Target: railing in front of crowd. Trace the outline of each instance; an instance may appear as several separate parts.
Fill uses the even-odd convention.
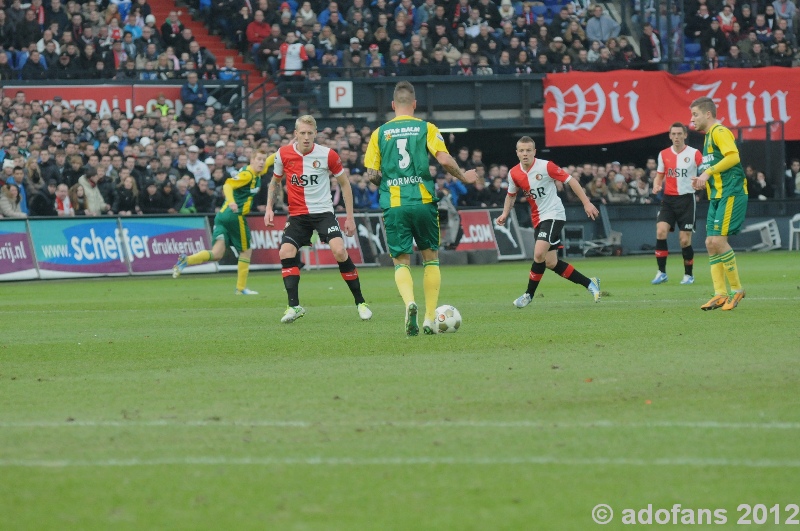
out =
[[[367,77],[363,75],[371,69],[336,68],[320,69],[321,79],[309,80],[307,76],[275,76],[275,89],[256,93],[260,100],[257,117],[268,123],[283,114],[296,114],[300,112],[314,112],[326,119],[331,113],[351,117],[357,113],[364,114],[374,120],[383,120],[391,111],[392,90],[398,80],[407,79],[413,82],[416,90],[417,110],[426,115],[427,120],[445,120],[449,127],[513,127],[518,126],[543,128],[544,75],[534,74],[479,76],[399,76]],[[338,108],[330,102],[329,83],[352,82],[352,107]]]
[[[92,112],[108,113],[115,108],[119,108],[131,117],[135,106],[141,105],[146,107],[147,112],[152,111],[160,94],[164,95],[168,105],[179,113],[182,105],[180,98],[180,89],[187,79],[180,77],[168,79],[149,80],[131,79],[59,79],[37,80],[17,80],[6,82],[2,88],[6,95],[12,95],[19,90],[25,92],[28,100],[52,101],[59,96],[67,106],[83,104]],[[216,80],[199,80],[209,93],[209,104],[215,108],[217,113],[230,112],[236,120],[246,115],[247,99],[247,89],[250,71],[238,71],[238,79]]]

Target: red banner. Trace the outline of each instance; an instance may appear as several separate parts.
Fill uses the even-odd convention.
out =
[[[280,215],[275,215],[273,227],[266,227],[263,216],[248,216],[246,220],[251,231],[251,245],[252,249],[251,264],[256,265],[273,265],[280,269],[280,262],[279,251],[287,217]],[[337,263],[328,245],[319,241],[311,249],[307,256],[301,252],[301,257],[307,266],[335,266]],[[358,236],[348,237],[342,233],[347,251],[356,266],[364,265],[364,261],[360,246]],[[344,227],[345,215],[337,216],[340,227]]]
[[[251,265],[264,264],[270,264],[275,266],[275,268],[280,268],[280,263],[279,251],[280,247],[286,220],[286,216],[275,216],[274,221],[274,226],[270,227],[265,226],[263,215],[258,216],[249,216],[245,218],[251,231],[251,246],[252,250],[251,261]]]
[[[701,96],[711,97],[717,105],[717,118],[729,128],[761,126],[772,121],[785,121],[785,140],[800,140],[800,119],[791,117],[800,112],[800,69],[772,67],[758,69],[723,69],[693,72],[676,76],[663,72],[619,71],[604,73],[576,73],[547,75],[544,84],[545,103],[544,112],[547,146],[593,145],[627,141],[666,133],[673,122],[690,123],[689,104]],[[755,128],[748,136],[757,135]]]
[[[143,105],[148,113],[152,110],[160,94],[164,94],[168,105],[175,108],[178,114],[183,106],[180,99],[180,85],[70,85],[28,86],[8,85],[4,87],[5,95],[12,97],[19,91],[24,92],[26,101],[38,100],[50,104],[55,97],[60,96],[64,104],[71,108],[79,104],[83,104],[87,110],[101,115],[110,114],[114,108],[118,108],[132,118],[135,105]]]
[[[464,234],[457,248],[458,251],[482,250],[492,250],[497,251],[498,247],[493,230],[489,210],[466,210],[459,213]]]

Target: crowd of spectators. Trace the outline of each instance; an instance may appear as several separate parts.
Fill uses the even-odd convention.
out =
[[[583,0],[548,0],[549,6],[538,1],[486,0],[334,0],[276,1],[260,0],[252,2],[252,12],[240,2],[214,0],[206,11],[209,25],[254,60],[264,72],[284,82],[295,82],[317,69],[322,78],[441,75],[478,75],[548,73],[576,71],[604,71],[627,68],[649,68],[649,62],[636,53],[628,38],[620,35],[620,24],[599,4],[590,6]],[[204,0],[199,0],[198,7],[202,12]]]
[[[641,28],[637,52],[629,37],[620,34],[621,25],[598,4],[589,5],[585,0],[512,1],[508,0],[335,0],[190,0],[194,13],[205,18],[209,26],[267,73],[287,83],[306,77],[311,70],[318,70],[321,78],[348,77],[515,74],[660,68],[671,45],[676,58],[684,57],[684,50],[700,48],[702,68],[732,67],[793,66],[798,54],[798,11],[793,0],[780,0],[739,3],[735,0],[689,0],[672,3],[673,11],[668,14],[666,2],[635,0],[633,18]],[[0,0],[0,79],[111,79],[167,80],[186,76],[189,71],[197,71],[202,79],[226,79],[237,76],[232,57],[222,60],[200,46],[175,10],[163,21],[155,19],[147,0]]]
[[[292,141],[292,132],[281,126],[235,119],[228,113],[217,114],[212,106],[192,116],[171,109],[164,115],[158,109],[146,114],[144,107],[136,107],[130,119],[117,108],[108,115],[94,114],[80,104],[68,109],[57,97],[53,102],[27,101],[24,91],[0,99],[0,119],[5,126],[0,136],[0,213],[3,217],[215,213],[223,203],[222,183],[248,164],[253,150],[264,144],[271,153]],[[449,148],[461,167],[478,171],[478,183],[466,186],[432,163],[430,170],[436,177],[438,195],[457,207],[501,207],[506,197],[509,165],[484,162],[482,150],[457,146],[455,135],[449,135]],[[659,198],[650,192],[656,169],[655,159],[649,159],[643,168],[616,162],[601,164],[564,165],[565,169],[583,185],[591,199],[599,203],[642,204],[658,203]],[[378,210],[378,189],[366,180],[363,158],[372,128],[350,124],[321,130],[316,141],[338,151],[351,184],[357,210]],[[760,171],[747,167],[751,193],[760,199],[778,195]],[[800,161],[794,160],[787,171],[787,184],[797,185],[800,194]],[[343,212],[344,200],[335,178],[331,180],[334,207]],[[255,212],[264,211],[267,186],[262,187],[252,206]],[[566,203],[578,201],[567,187],[558,187]],[[519,216],[521,224],[530,221],[524,211]],[[525,210],[527,205],[521,197],[517,208]]]
[[[224,66],[218,65],[217,58],[195,40],[192,30],[181,23],[177,12],[172,12],[165,21],[157,21],[147,0],[91,0],[87,1],[37,0],[0,0],[0,82],[10,80],[83,79],[152,80],[180,79],[195,70],[202,79],[229,79],[239,77],[233,63],[233,57],[226,58]]]
[[[643,50],[659,45],[662,56],[667,56],[668,47],[672,46],[672,55],[679,61],[685,59],[687,67],[699,65],[701,69],[732,68],[757,68],[769,66],[791,67],[798,65],[800,51],[798,47],[799,13],[794,0],[763,0],[751,2],[739,2],[735,0],[688,0],[672,3],[672,11],[668,16],[666,3],[653,0],[634,0],[634,20],[649,25],[656,32],[644,30],[640,43]]]

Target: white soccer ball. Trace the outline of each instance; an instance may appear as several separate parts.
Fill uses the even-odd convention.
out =
[[[454,307],[450,305],[442,305],[436,309],[436,323],[439,333],[455,333],[461,327],[462,319],[460,312]]]

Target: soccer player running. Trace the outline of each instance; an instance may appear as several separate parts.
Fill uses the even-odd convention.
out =
[[[735,254],[728,242],[728,236],[739,233],[746,214],[748,195],[746,178],[732,132],[716,120],[716,104],[707,96],[694,101],[690,106],[692,124],[697,130],[705,133],[701,174],[691,181],[696,190],[706,189],[710,201],[707,218],[707,237],[705,242],[708,251],[715,295],[700,307],[704,311],[716,309],[733,310],[745,296],[745,291],[740,282]],[[725,279],[731,290],[729,295]]]
[[[415,241],[422,254],[424,271],[423,280],[425,299],[424,334],[436,334],[435,317],[441,283],[438,255],[440,243],[440,231],[434,179],[429,170],[429,153],[434,156],[440,165],[451,175],[466,183],[473,183],[478,178],[475,169],[463,172],[449,153],[437,126],[413,116],[416,107],[415,90],[412,84],[402,80],[395,86],[392,105],[396,117],[372,132],[365,157],[368,179],[379,187],[379,203],[383,211],[388,246],[395,268],[395,281],[405,306],[405,330],[407,336],[419,336],[418,313],[410,267],[410,259]]]
[[[265,148],[260,147],[253,153],[249,165],[244,167],[234,176],[227,179],[223,186],[225,203],[215,217],[212,239],[213,243],[211,251],[203,250],[191,255],[181,254],[173,269],[173,278],[179,277],[185,267],[219,260],[223,257],[226,247],[232,246],[238,254],[236,295],[258,295],[256,291],[247,288],[251,253],[252,255],[250,230],[245,217],[250,211],[254,196],[259,192],[262,178],[273,164],[276,155],[268,155]]]
[[[495,220],[499,226],[504,225],[515,202],[517,194],[520,190],[530,203],[532,223],[536,233],[533,255],[527,290],[512,303],[518,308],[523,308],[529,305],[544,273],[548,268],[563,277],[586,288],[593,296],[595,302],[600,301],[600,279],[586,277],[565,261],[558,259],[557,250],[561,241],[561,232],[566,220],[565,211],[562,201],[558,196],[555,180],[569,186],[582,203],[588,217],[594,219],[599,215],[598,210],[590,201],[579,183],[561,168],[550,161],[536,158],[535,142],[532,138],[524,136],[516,143],[516,152],[520,163],[509,171],[508,189],[502,214]]]
[[[328,243],[337,262],[341,274],[354,297],[358,313],[362,320],[368,320],[373,316],[362,294],[358,272],[346,249],[341,230],[334,214],[330,184],[330,175],[337,179],[344,197],[346,216],[344,231],[347,236],[354,236],[356,228],[354,218],[352,189],[343,168],[339,155],[332,149],[316,144],[317,128],[316,120],[311,115],[303,115],[296,119],[293,143],[280,148],[276,154],[272,181],[269,185],[266,209],[264,220],[267,226],[274,226],[274,201],[285,175],[289,209],[289,217],[286,222],[279,252],[281,261],[283,281],[288,295],[288,306],[281,320],[282,323],[291,323],[305,315],[305,310],[299,302],[300,262],[297,252],[300,248],[311,244],[312,233],[316,230],[321,241]]]
[[[692,247],[692,235],[694,231],[696,204],[692,179],[698,176],[703,157],[700,151],[685,144],[689,128],[678,121],[670,126],[669,134],[672,146],[661,151],[658,156],[657,175],[653,184],[653,193],[657,194],[663,189],[664,193],[657,219],[657,236],[655,252],[658,271],[651,284],[661,284],[668,281],[666,266],[668,255],[667,238],[668,232],[673,231],[676,224],[679,230],[679,240],[682,251],[685,272],[680,284],[690,284],[694,283],[693,270],[694,251]]]

